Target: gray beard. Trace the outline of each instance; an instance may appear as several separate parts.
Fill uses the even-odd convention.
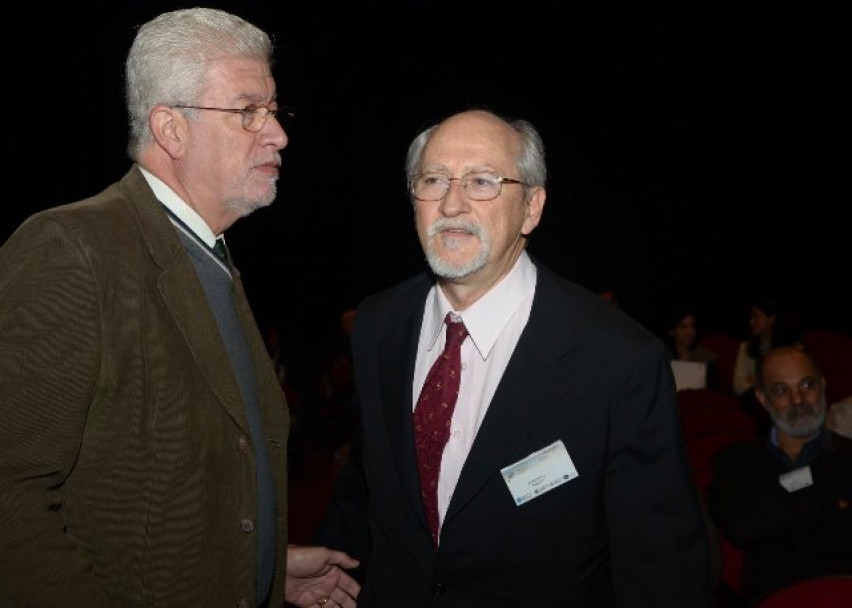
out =
[[[488,235],[481,226],[470,222],[442,218],[433,223],[428,229],[427,233],[428,239],[425,253],[427,261],[434,274],[442,278],[451,279],[463,278],[481,269],[487,262],[490,252],[490,240]],[[468,231],[479,239],[481,246],[479,253],[472,260],[460,265],[455,265],[441,258],[432,243],[432,237],[445,239],[445,244],[454,237],[440,235],[441,231],[449,228],[462,229]]]
[[[778,415],[772,406],[768,408],[771,419],[780,431],[793,438],[803,439],[815,436],[823,425],[826,417],[826,401],[824,393],[816,406],[805,403],[791,407],[784,414]]]
[[[241,217],[246,217],[258,209],[269,206],[275,199],[277,195],[277,178],[271,180],[269,193],[265,196],[261,198],[252,200],[245,198],[236,198],[225,201],[226,206],[237,213]]]

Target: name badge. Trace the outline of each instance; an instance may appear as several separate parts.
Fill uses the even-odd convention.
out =
[[[501,473],[517,505],[519,506],[575,478],[579,475],[562,441],[558,440],[552,444],[527,456],[521,460],[502,469]]]
[[[779,475],[779,482],[787,491],[791,493],[806,487],[813,486],[813,481],[811,471],[808,465],[795,470]]]

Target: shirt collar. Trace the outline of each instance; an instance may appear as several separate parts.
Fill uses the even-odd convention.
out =
[[[424,330],[430,338],[428,349],[432,349],[441,333],[447,313],[452,312],[455,318],[460,318],[464,322],[470,337],[483,360],[487,358],[505,325],[517,311],[526,297],[535,289],[536,279],[536,269],[525,250],[523,251],[509,273],[469,308],[461,312],[455,311],[437,284],[430,291],[427,302]]]
[[[154,193],[157,199],[166,207],[203,241],[207,246],[212,248],[215,244],[216,236],[199,214],[184,201],[165,183],[147,170],[140,166],[140,170]]]
[[[775,455],[786,464],[788,468],[797,468],[808,465],[824,452],[829,451],[833,451],[833,443],[831,435],[823,425],[816,436],[804,444],[795,462],[793,462],[781,448],[778,439],[778,430],[776,425],[772,425],[770,432],[769,441],[772,450]]]

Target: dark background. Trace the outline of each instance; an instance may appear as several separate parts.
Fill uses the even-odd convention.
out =
[[[549,186],[544,219],[531,240],[530,251],[560,273],[592,289],[615,288],[626,311],[652,329],[668,307],[686,298],[697,306],[705,330],[746,332],[749,297],[769,293],[785,299],[807,326],[852,331],[850,146],[852,101],[849,2],[683,2],[397,2],[380,9],[361,3],[223,2],[207,3],[239,14],[271,33],[277,45],[276,75],[281,103],[295,107],[298,115],[285,152],[277,202],[233,225],[226,237],[261,324],[280,322],[296,340],[317,321],[331,332],[344,308],[424,267],[405,188],[403,164],[407,143],[429,122],[476,103],[532,121],[540,129],[548,150]],[[137,26],[164,9],[196,5],[192,2],[119,2],[108,5],[23,6],[7,28],[37,38],[41,56],[28,49],[7,55],[6,98],[19,101],[6,112],[6,151],[15,169],[0,220],[0,242],[31,212],[95,194],[128,170],[122,65]]]

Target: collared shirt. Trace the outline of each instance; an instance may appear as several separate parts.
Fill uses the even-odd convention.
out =
[[[201,216],[184,201],[166,184],[147,170],[140,166],[141,172],[157,198],[166,209],[169,215],[169,219],[176,228],[184,233],[226,273],[231,277],[231,271],[226,262],[213,250],[218,239],[224,246],[224,234],[215,235]]]
[[[809,465],[821,455],[832,447],[831,437],[823,425],[815,437],[804,444],[797,457],[794,463],[780,445],[778,439],[778,431],[777,426],[773,426],[770,431],[769,440],[770,450],[777,459],[783,463],[787,471],[791,471]]]
[[[140,170],[159,201],[199,237],[208,247],[213,248],[217,237],[198,213],[177,195],[168,185],[148,171],[140,166]]]
[[[442,522],[464,463],[493,396],[530,315],[536,284],[536,269],[526,252],[522,252],[511,271],[486,294],[462,313],[454,311],[437,283],[428,293],[420,335],[412,391],[415,406],[429,369],[443,350],[446,338],[444,319],[449,311],[463,321],[469,333],[461,348],[462,372],[458,399],[451,422],[450,438],[444,450],[438,486],[438,500],[439,518]]]

